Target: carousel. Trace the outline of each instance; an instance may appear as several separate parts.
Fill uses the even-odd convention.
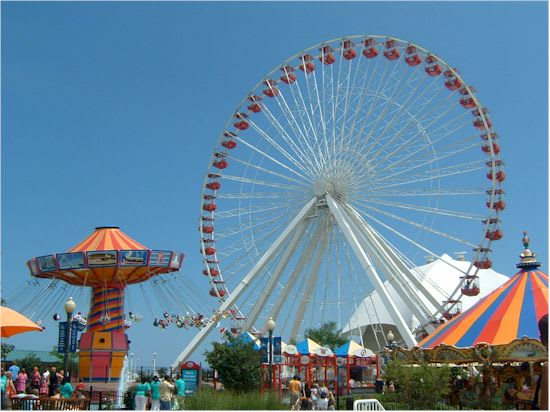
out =
[[[32,258],[27,261],[27,265],[33,277],[61,281],[80,288],[91,288],[91,298],[90,309],[87,319],[79,313],[73,317],[87,331],[82,334],[79,344],[79,375],[86,381],[116,381],[120,379],[124,361],[129,348],[129,341],[125,331],[132,323],[141,321],[142,314],[131,312],[126,316],[124,308],[125,292],[127,286],[142,283],[161,275],[179,271],[184,257],[182,253],[163,250],[152,250],[139,243],[124,233],[117,227],[98,227],[92,234],[65,253],[59,253]],[[168,313],[161,319],[155,319],[156,325],[172,323],[172,316]],[[59,315],[55,314],[54,319],[59,321]]]
[[[465,386],[455,395],[461,406],[489,408],[496,405],[500,408],[530,409],[535,397],[537,383],[541,374],[541,363],[549,361],[547,347],[540,341],[539,320],[548,313],[548,275],[538,269],[542,264],[536,260],[536,254],[529,249],[530,242],[525,231],[523,240],[524,250],[520,255],[520,262],[516,265],[519,271],[505,283],[465,312],[445,323],[411,349],[397,348],[386,350],[388,356],[410,364],[430,363],[435,364],[449,364],[468,372],[468,380]]]

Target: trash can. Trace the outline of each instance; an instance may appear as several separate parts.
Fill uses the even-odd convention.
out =
[[[346,410],[353,410],[353,405],[354,401],[353,397],[346,397]]]

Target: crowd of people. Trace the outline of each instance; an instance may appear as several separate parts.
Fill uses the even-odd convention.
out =
[[[7,371],[3,368],[1,370],[0,385],[1,399],[1,409],[11,409],[13,399],[20,398],[30,399],[42,397],[49,397],[53,399],[60,398],[84,398],[84,384],[82,379],[74,388],[68,377],[64,377],[64,370],[57,372],[56,367],[46,368],[42,374],[38,367],[34,367],[32,372],[28,373],[25,368],[20,368],[14,360]]]
[[[300,378],[297,374],[293,376],[288,385],[292,410],[335,410],[335,399],[333,393],[325,386],[320,386],[315,383],[311,386],[306,382],[302,383]]]
[[[143,375],[140,380],[136,381],[134,388],[135,393],[134,402],[134,410],[162,410],[183,409],[184,405],[186,387],[184,379],[178,374],[175,381],[168,375],[161,377],[155,375],[152,379]]]

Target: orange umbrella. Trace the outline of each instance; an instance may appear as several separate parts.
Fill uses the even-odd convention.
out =
[[[7,307],[0,306],[0,329],[2,338],[9,337],[20,333],[32,331],[41,331],[42,328],[24,316],[17,312]]]

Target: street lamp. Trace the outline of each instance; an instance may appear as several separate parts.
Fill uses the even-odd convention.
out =
[[[153,353],[153,375],[155,375],[156,369],[156,359],[157,353]]]
[[[134,353],[131,353],[129,354],[130,358],[130,375],[133,380],[134,377],[134,360],[133,362]]]
[[[273,332],[276,326],[276,324],[272,317],[269,317],[268,321],[266,323],[266,327],[269,333],[269,381],[270,389],[273,389]]]
[[[64,364],[64,376],[65,378],[69,377],[69,351],[70,347],[71,331],[72,315],[76,307],[76,304],[71,296],[69,299],[65,302],[64,307],[67,317],[66,327],[65,332],[65,341]]]

